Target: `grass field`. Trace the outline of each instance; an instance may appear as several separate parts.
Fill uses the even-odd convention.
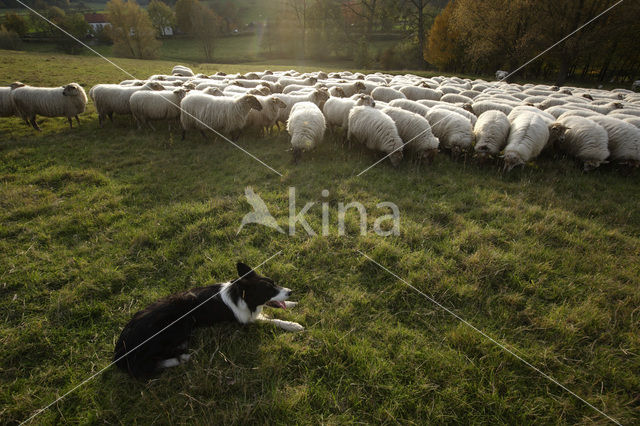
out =
[[[640,225],[638,173],[626,176],[611,168],[584,174],[570,160],[547,158],[504,177],[495,167],[453,161],[441,153],[430,167],[379,165],[360,177],[355,175],[376,160],[369,152],[343,148],[334,137],[292,166],[285,133],[262,138],[243,136],[238,144],[282,173],[279,177],[229,144],[192,135],[184,141],[161,125],[157,132],[135,130],[126,116],[100,130],[92,104],[79,127],[69,131],[63,119],[45,119],[38,134],[14,117],[0,121],[0,424],[17,424],[110,363],[117,335],[134,313],[162,295],[234,277],[237,259],[255,266],[282,249],[282,253],[260,269],[262,273],[295,290],[300,304],[295,310],[273,312],[274,316],[302,323],[307,331],[291,335],[264,325],[245,327],[226,325],[198,331],[192,341],[192,361],[149,382],[135,381],[111,367],[41,414],[33,423],[183,424],[256,423],[606,424],[607,419],[422,297],[360,255],[359,249],[478,327],[624,425],[640,422]],[[0,51],[0,80],[51,86],[76,81],[86,86],[128,78],[98,58]],[[308,201],[322,201],[323,189],[329,190],[331,234],[309,237],[303,232],[291,237],[251,224],[235,235],[242,218],[250,209],[243,196],[246,187],[251,185],[285,227],[289,186],[297,189],[298,210]],[[355,216],[348,215],[348,236],[337,236],[336,203],[362,202],[370,212],[369,228],[381,213],[374,206],[382,200],[397,203],[401,213],[400,237],[359,236]],[[116,60],[137,76],[170,71],[171,62]],[[259,69],[267,66],[207,65],[201,72]],[[318,203],[309,212],[311,226],[319,233],[322,213]]]

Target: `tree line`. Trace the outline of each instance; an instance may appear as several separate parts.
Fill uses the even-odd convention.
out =
[[[429,32],[424,52],[425,60],[442,70],[461,73],[480,74],[493,74],[497,69],[513,71],[617,3],[617,0],[452,0],[436,18]],[[574,80],[623,83],[637,79],[640,74],[640,52],[637,48],[635,38],[640,32],[640,1],[626,2],[621,3],[522,69],[516,76],[526,79],[554,80],[557,85],[562,85],[568,80]]]

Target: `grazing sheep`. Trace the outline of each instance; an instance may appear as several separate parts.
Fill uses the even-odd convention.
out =
[[[144,90],[133,93],[130,98],[130,108],[133,116],[136,120],[140,129],[145,124],[155,130],[150,121],[165,120],[169,122],[169,130],[170,128],[170,122],[180,118],[180,103],[187,93],[187,90],[181,88],[171,91],[154,91]]]
[[[356,94],[359,94],[364,92],[368,89],[365,83],[361,81],[357,81],[349,83],[326,83],[326,85],[329,89],[330,94],[333,88],[341,89],[344,94],[343,98],[344,97],[350,97]]]
[[[487,100],[483,100],[472,103],[471,107],[475,115],[479,117],[481,115],[485,112],[489,111],[494,110],[500,111],[508,115],[513,109],[513,107],[505,103],[495,101]]]
[[[303,79],[297,78],[281,77],[277,80],[277,84],[284,88],[286,86],[294,84],[306,86],[312,86],[316,84],[318,79],[315,77],[310,77]]]
[[[443,95],[440,101],[454,104],[457,103],[462,103],[464,104],[473,102],[473,99],[459,94],[455,94],[451,93],[453,94],[447,94]]]
[[[415,101],[424,100],[428,100],[439,101],[443,95],[443,92],[437,89],[433,89],[424,87],[412,86],[407,86],[400,89],[400,92],[404,94],[406,98]]]
[[[424,116],[396,107],[387,107],[382,111],[390,117],[391,117],[395,124],[399,135],[403,142],[403,149],[412,152],[416,154],[416,160],[421,161],[431,162],[438,151],[439,141],[433,134],[429,123]]]
[[[181,65],[177,65],[173,67],[172,71],[172,75],[177,76],[192,77],[194,76],[194,72],[189,68],[185,66]]]
[[[471,123],[467,118],[456,112],[445,109],[432,108],[428,113],[426,117],[434,134],[440,141],[441,146],[451,151],[454,157],[471,149],[474,140],[473,131]]]
[[[308,151],[312,149],[322,141],[326,127],[325,118],[320,109],[313,102],[301,102],[294,105],[291,111],[287,124],[287,130],[291,137],[291,142],[294,162],[297,163],[303,151]]]
[[[89,92],[89,95],[93,101],[99,116],[99,126],[102,127],[103,121],[107,115],[113,123],[113,114],[131,114],[130,103],[130,98],[136,91],[153,90],[160,91],[164,90],[162,84],[156,81],[150,81],[141,86],[123,86],[112,84],[99,84],[92,87]]]
[[[370,96],[360,94],[358,95],[354,95],[354,98],[329,98],[325,103],[322,110],[328,126],[333,129],[340,127],[346,130],[348,125],[349,113],[352,108],[356,106],[375,106],[375,102]]]
[[[329,93],[325,90],[319,90],[317,89],[312,92],[298,95],[291,94],[283,95],[279,95],[279,97],[288,107],[279,110],[278,117],[276,122],[286,123],[289,117],[290,112],[292,108],[296,103],[309,101],[314,103],[321,109],[323,108],[324,104],[329,98]]]
[[[406,99],[397,99],[390,102],[388,106],[401,108],[407,110],[425,117],[429,110],[430,109],[426,106],[414,101]]]
[[[443,109],[455,112],[461,115],[466,118],[470,121],[472,127],[474,126],[477,120],[477,116],[469,111],[455,105],[443,102],[444,103],[438,103],[429,109]]]
[[[331,97],[347,98],[346,94],[342,88],[340,87],[330,87],[329,90],[328,90]]]
[[[584,171],[589,171],[594,169],[605,163],[610,154],[608,147],[608,135],[606,130],[602,126],[587,118],[576,116],[569,116],[553,124],[550,130],[550,136],[549,143],[563,152],[577,158],[583,162]]]
[[[388,103],[389,102],[396,99],[406,99],[406,96],[401,92],[392,88],[380,86],[376,88],[370,93],[374,100]]]
[[[558,117],[558,119],[562,119],[567,116],[577,116],[589,118],[589,117],[598,116],[603,116],[603,115],[594,111],[583,109],[570,109],[563,113]]]
[[[496,156],[503,150],[507,143],[507,139],[510,131],[510,123],[506,114],[497,110],[489,110],[480,115],[474,127],[475,144],[474,149],[478,157],[482,159],[486,159],[493,156]]]
[[[9,86],[0,88],[0,117],[7,117],[15,115],[16,111],[15,106],[11,98],[11,91],[17,88],[26,86],[25,84],[16,81],[16,82],[10,84]]]
[[[610,160],[620,164],[624,164],[636,167],[640,165],[640,129],[625,121],[609,116],[593,116],[588,118],[601,126],[607,131],[608,137],[608,148],[610,152]]]
[[[245,95],[237,98],[225,97],[219,97],[203,94],[191,94],[183,99],[181,103],[181,112],[180,119],[183,130],[182,139],[184,140],[187,130],[195,129],[199,130],[204,134],[205,130],[212,130],[225,134],[230,135],[232,139],[237,140],[241,130],[246,124],[247,118],[251,109],[262,110],[262,104],[252,95]]]
[[[528,115],[529,113],[533,113],[539,115],[549,126],[555,122],[556,118],[552,115],[545,111],[543,111],[535,107],[531,106],[526,106],[522,105],[524,106],[519,106],[514,108],[508,116],[509,120],[512,122],[521,115]]]
[[[40,115],[48,117],[66,117],[72,129],[72,118],[75,117],[79,125],[79,120],[78,115],[85,111],[87,100],[87,95],[81,86],[76,83],[71,83],[64,86],[53,88],[35,87],[24,85],[16,88],[10,91],[11,100],[15,107],[16,114],[32,125],[37,130],[41,130],[36,122],[36,116]]]
[[[530,111],[523,111],[518,116],[513,119],[510,118],[511,124],[507,144],[504,150],[504,168],[507,172],[511,170],[516,166],[523,165],[537,157],[547,144],[549,137],[549,125],[541,115]]]
[[[377,109],[365,106],[358,106],[351,109],[349,114],[347,139],[350,141],[356,141],[364,144],[369,149],[380,152],[388,156],[393,166],[397,167],[402,160],[403,156],[402,148],[403,144],[393,120],[388,115]]]
[[[280,110],[286,108],[287,106],[278,96],[274,95],[268,96],[256,96],[256,98],[260,103],[262,107],[260,111],[253,109],[249,112],[245,126],[247,128],[252,128],[257,129],[259,133],[263,133],[265,129],[271,129],[276,122]]]

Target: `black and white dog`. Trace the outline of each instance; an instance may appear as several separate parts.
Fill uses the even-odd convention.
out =
[[[256,321],[267,321],[287,331],[303,331],[303,327],[297,323],[268,318],[262,315],[262,310],[265,305],[280,308],[293,307],[297,303],[286,301],[293,291],[278,286],[269,278],[261,276],[243,263],[237,263],[237,270],[239,277],[231,282],[196,288],[169,296],[136,313],[123,330],[116,344],[114,358],[118,367],[135,377],[147,378],[159,373],[162,369],[176,366],[189,360],[188,341],[193,328],[211,326],[220,322],[233,321],[245,324]]]

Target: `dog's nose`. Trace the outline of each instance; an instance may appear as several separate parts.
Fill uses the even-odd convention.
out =
[[[292,290],[288,290],[286,296],[287,294],[287,297],[291,296],[292,292]]]

